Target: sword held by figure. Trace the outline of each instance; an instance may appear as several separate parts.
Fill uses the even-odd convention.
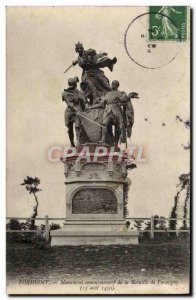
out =
[[[65,73],[72,67],[76,65],[78,63],[77,59],[76,61],[71,62],[73,63],[63,72]]]
[[[105,127],[97,122],[92,120],[89,118],[85,116],[78,111],[77,110],[77,115],[79,115],[79,116],[84,118],[90,122],[97,125],[97,126],[101,127],[105,129]]]
[[[72,66],[73,68],[73,64],[72,64],[63,72],[66,73]]]

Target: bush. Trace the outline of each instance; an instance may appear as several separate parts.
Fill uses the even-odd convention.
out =
[[[9,223],[7,224],[6,225],[6,229],[7,231],[12,230],[21,230],[22,228],[21,224],[20,223],[17,219],[11,219]],[[7,242],[19,242],[21,239],[21,234],[18,232],[7,232],[6,236],[7,240]]]
[[[50,226],[50,230],[56,230],[61,228],[62,227],[58,224],[52,223]]]
[[[41,234],[39,233],[36,234],[35,233],[33,237],[32,237],[30,242],[33,244],[35,244],[39,246],[41,248],[43,248],[46,243],[45,237]]]
[[[21,223],[16,219],[11,219],[9,223],[7,224],[6,225],[7,232],[6,234],[6,238],[7,242],[27,243],[31,243],[38,244],[43,243],[44,240],[45,242],[44,236],[38,232],[28,232],[28,228],[26,228],[26,224],[25,223]],[[24,232],[9,232],[9,230],[27,230]],[[36,231],[36,226],[35,229]]]

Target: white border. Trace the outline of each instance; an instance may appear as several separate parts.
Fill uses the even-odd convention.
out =
[[[94,1],[96,0],[82,1],[77,0],[65,1],[58,1],[30,0],[25,0],[21,1],[13,0],[1,0],[0,5],[0,46],[1,44],[0,53],[0,64],[1,68],[0,77],[0,84],[1,86],[0,91],[1,95],[0,108],[0,137],[1,139],[0,156],[1,161],[0,166],[1,166],[0,173],[1,184],[0,193],[0,219],[1,223],[0,228],[0,236],[1,240],[0,244],[1,250],[0,268],[1,272],[0,277],[0,293],[1,299],[7,299],[8,296],[5,293],[5,197],[6,191],[5,186],[6,182],[5,171],[6,166],[5,161],[6,147],[5,140],[6,136],[5,131],[6,115],[5,113],[6,109],[5,100],[6,90],[5,67],[6,63],[5,59],[6,55],[5,34],[5,7],[8,6],[82,6],[80,5],[89,6],[123,6],[136,6],[163,5],[158,2],[154,0],[148,1],[143,1],[139,0],[135,1],[125,0],[120,0],[116,1],[106,0]],[[196,5],[195,1],[191,0],[187,1],[171,1],[165,0],[164,5],[185,5],[190,6],[195,9]],[[193,31],[193,39],[195,39],[195,25]],[[133,296],[130,298],[141,299],[144,297],[136,297]],[[196,135],[194,130],[193,140],[195,140]],[[196,180],[194,177],[193,186],[196,184]],[[58,297],[54,296],[49,298],[57,299]],[[195,285],[195,275],[194,277],[193,288]],[[195,84],[195,77],[193,81],[193,87]],[[29,297],[27,296],[20,298],[26,299]],[[195,105],[193,113],[195,116]],[[195,208],[193,214],[195,218]],[[68,298],[73,299],[73,297],[69,297],[65,297]],[[38,297],[36,298],[42,299],[42,297]],[[195,168],[195,161],[193,166]],[[159,298],[158,296],[152,298]],[[195,269],[195,263],[194,265],[194,271]],[[117,298],[123,298],[122,296]],[[169,298],[174,298],[172,297],[166,297]],[[194,204],[194,209],[196,206]],[[193,67],[195,67],[195,63]],[[194,102],[194,98],[192,101]]]

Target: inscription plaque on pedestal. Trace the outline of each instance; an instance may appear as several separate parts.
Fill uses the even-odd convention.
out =
[[[77,191],[72,200],[72,214],[113,214],[117,213],[117,200],[113,192],[110,190],[106,188],[84,188],[78,191]]]

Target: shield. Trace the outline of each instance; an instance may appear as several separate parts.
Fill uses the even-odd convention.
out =
[[[97,125],[100,124],[100,119],[98,114],[99,114],[98,110],[96,109],[97,110],[92,110],[89,112],[82,112],[82,114],[84,117],[80,116],[82,126],[90,142],[94,143],[98,142],[101,138],[101,126]],[[99,124],[97,124],[93,123],[95,122]],[[88,118],[89,120],[85,119]],[[85,116],[87,118],[84,118]],[[92,122],[90,121],[91,119],[92,121]]]

